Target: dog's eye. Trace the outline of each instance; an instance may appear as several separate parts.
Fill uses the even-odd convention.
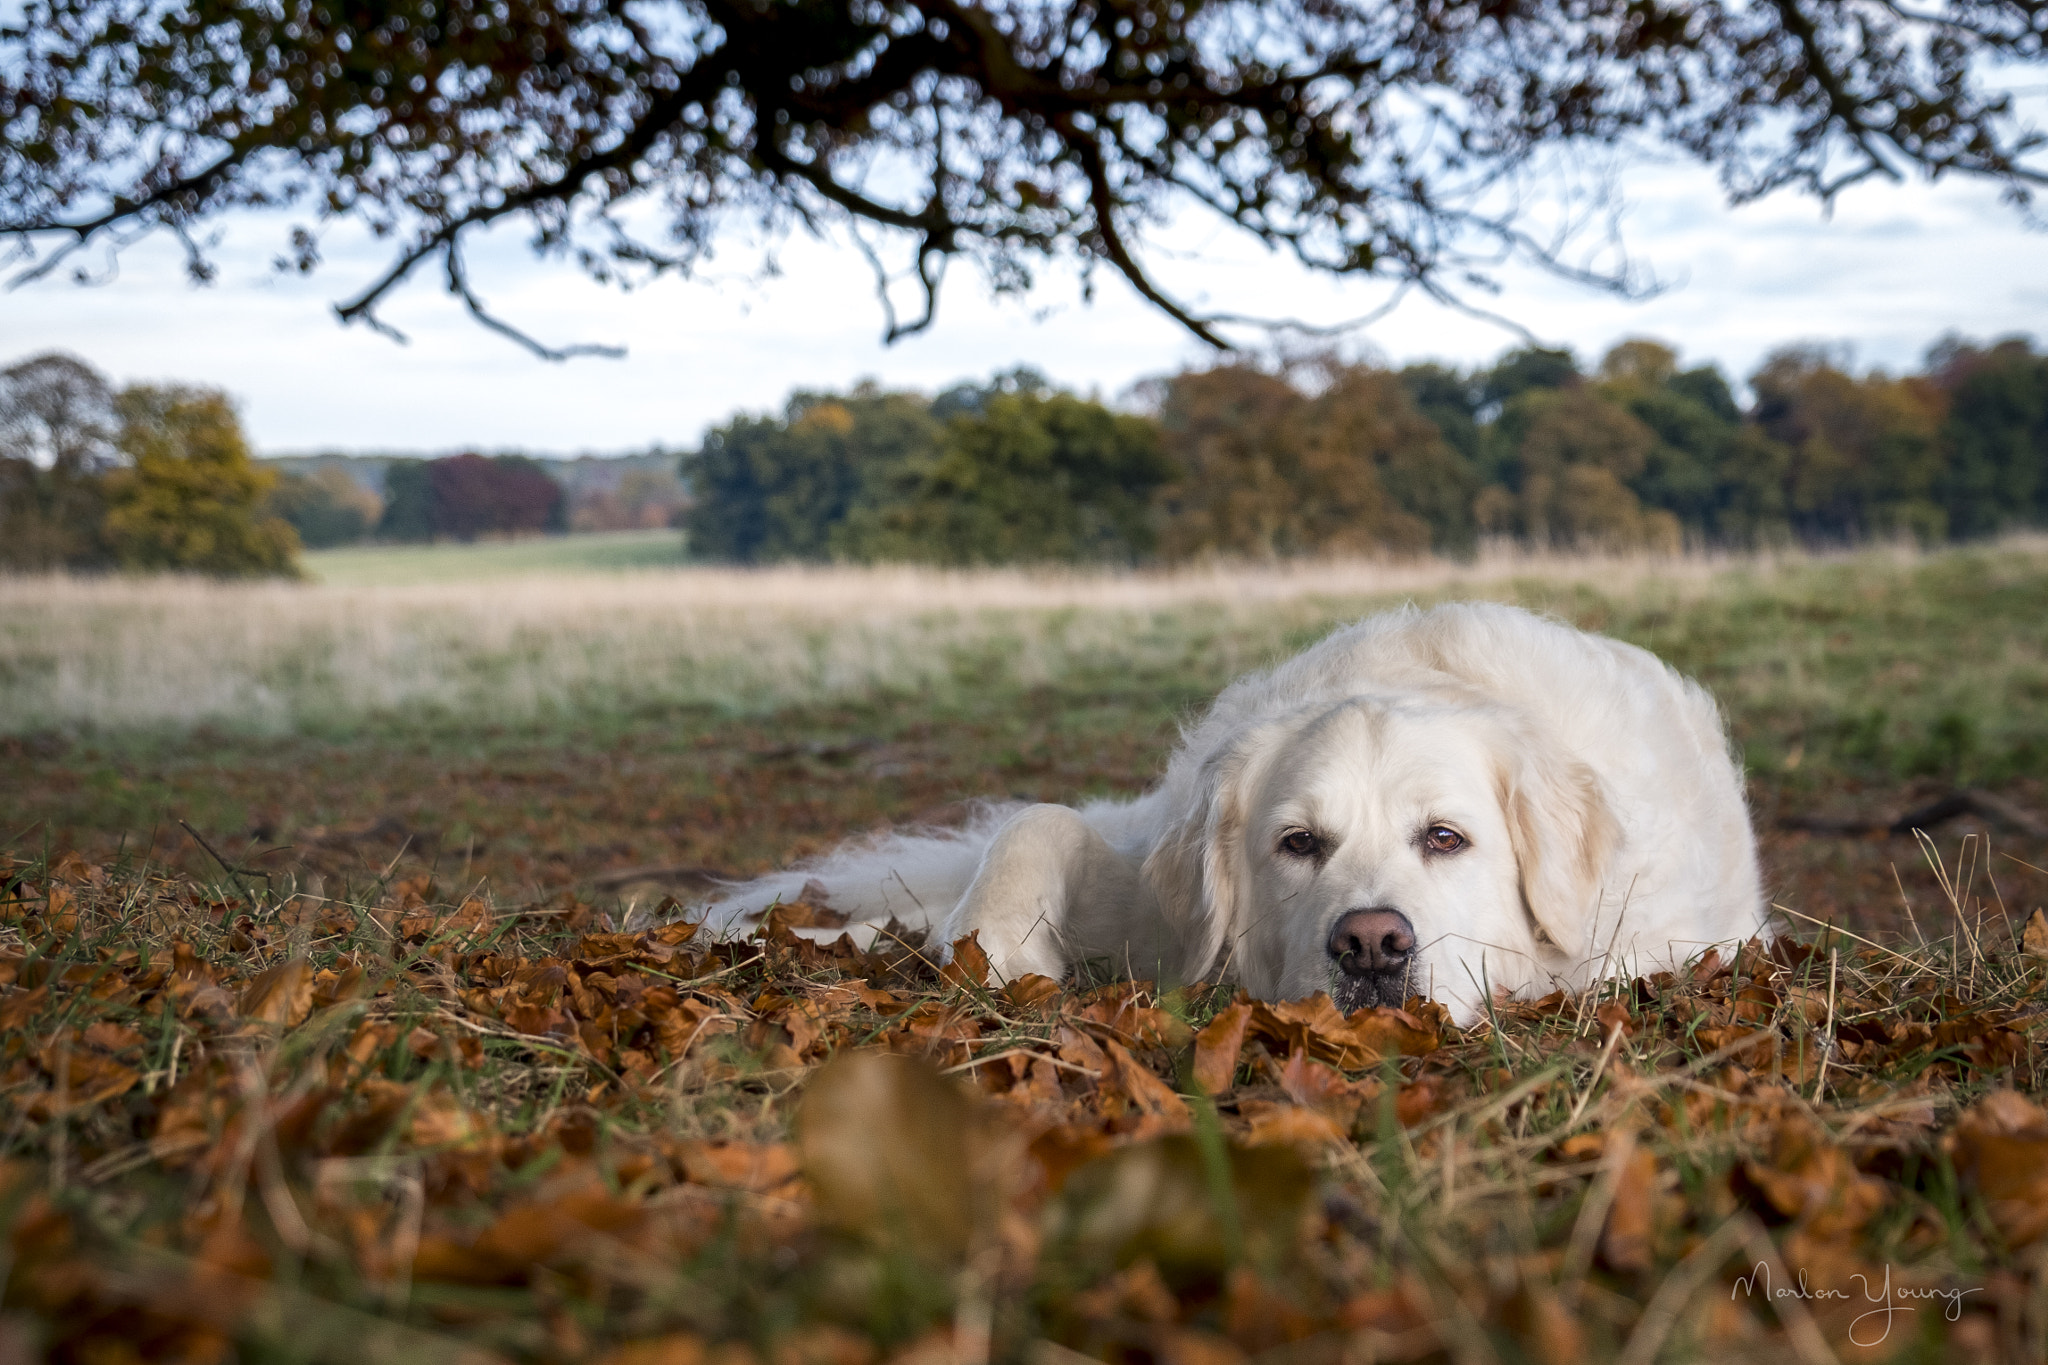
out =
[[[1282,851],[1293,856],[1305,858],[1313,857],[1319,852],[1320,844],[1315,835],[1305,830],[1296,830],[1288,833],[1281,838],[1279,846]]]
[[[1465,846],[1466,840],[1455,830],[1443,825],[1429,827],[1425,834],[1425,847],[1432,852],[1442,854],[1454,853]]]

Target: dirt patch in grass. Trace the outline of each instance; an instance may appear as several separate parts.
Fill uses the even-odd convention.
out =
[[[201,877],[219,873],[214,856],[277,884],[342,899],[397,879],[429,875],[445,886],[516,902],[571,891],[612,914],[701,887],[690,872],[754,875],[886,825],[957,821],[975,797],[1070,802],[1087,796],[1137,792],[1162,765],[1174,739],[1174,707],[1078,706],[1059,696],[1036,694],[983,716],[923,718],[881,708],[786,716],[780,723],[692,721],[586,745],[512,738],[472,745],[229,740],[142,752],[77,745],[14,750],[0,818],[17,847],[109,864],[122,859]],[[1935,862],[1975,865],[1970,877],[1987,904],[2022,918],[2047,899],[2048,840],[1969,811],[1933,826],[1934,857],[1910,835],[1805,832],[1787,824],[1817,816],[1887,822],[1951,790],[1944,777],[1858,779],[1839,775],[1826,789],[1766,772],[1752,776],[1751,799],[1771,896],[1797,912],[1862,933],[1884,931],[1918,941],[1909,906],[1934,938],[1951,932]],[[2048,787],[2038,778],[2010,778],[1991,788],[2035,821],[2048,818]]]
[[[1081,794],[1137,791],[1160,768],[1173,736],[1174,706],[1162,698],[1145,711],[1029,692],[976,716],[924,717],[909,707],[838,708],[751,722],[688,715],[614,736],[354,741],[196,739],[143,748],[84,743],[13,746],[10,782],[0,794],[0,824],[17,842],[104,863],[122,855],[201,874],[212,864],[202,838],[228,861],[272,876],[321,877],[323,894],[343,894],[350,884],[423,872],[518,899],[580,886],[587,894],[606,875],[641,866],[704,866],[739,873],[761,871],[887,823],[958,820],[965,800],[980,797],[1070,800]]]

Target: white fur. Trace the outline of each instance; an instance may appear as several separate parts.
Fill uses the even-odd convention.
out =
[[[1407,986],[1445,1002],[1462,1023],[1481,1015],[1489,989],[1524,994],[1673,966],[1707,949],[1767,932],[1752,830],[1719,713],[1708,694],[1642,650],[1509,607],[1474,603],[1388,612],[1338,631],[1288,662],[1234,682],[1189,730],[1157,787],[1133,801],[987,808],[960,831],[893,834],[849,845],[796,870],[733,887],[699,912],[717,932],[737,932],[814,880],[865,942],[892,917],[947,944],[973,931],[1004,978],[1031,971],[1058,978],[1086,958],[1162,979],[1233,979],[1264,999],[1291,999],[1327,989],[1344,1005],[1363,1002],[1327,950],[1333,925],[1349,910],[1387,905],[1408,915],[1420,943]],[[1313,861],[1284,853],[1279,841],[1295,829],[1313,830],[1326,850]],[[1436,823],[1452,826],[1468,843],[1451,856],[1427,851],[1422,834]]]

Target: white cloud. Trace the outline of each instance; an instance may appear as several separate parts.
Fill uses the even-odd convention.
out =
[[[169,378],[219,385],[235,394],[262,449],[514,447],[556,451],[693,444],[705,426],[738,409],[775,408],[793,387],[840,387],[862,376],[925,389],[1025,362],[1065,383],[1113,394],[1137,378],[1201,359],[1206,350],[1103,271],[1092,307],[1080,304],[1075,277],[1055,272],[1028,301],[991,301],[971,270],[955,270],[933,331],[886,347],[867,263],[853,250],[799,238],[783,247],[778,279],[664,280],[624,296],[591,284],[565,264],[533,261],[514,229],[477,243],[470,253],[471,277],[495,311],[548,342],[595,341],[627,345],[629,358],[547,365],[473,323],[427,270],[391,300],[383,315],[413,337],[408,347],[335,322],[328,306],[371,279],[384,259],[380,245],[336,231],[323,269],[310,279],[274,277],[266,267],[284,232],[275,218],[231,223],[215,287],[190,288],[173,244],[153,239],[126,252],[116,283],[83,289],[52,279],[0,296],[0,359],[51,348],[73,350],[122,380]],[[1624,172],[1629,250],[1673,286],[1647,302],[1605,296],[1523,266],[1508,270],[1495,309],[1590,358],[1624,335],[1658,335],[1740,378],[1772,347],[1798,339],[1851,340],[1861,363],[1907,368],[1944,329],[1977,336],[2048,329],[2048,237],[2028,231],[1985,185],[1857,186],[1826,217],[1812,200],[1788,196],[1729,211],[1706,172],[1649,164]],[[1383,298],[1386,286],[1315,278],[1227,234],[1184,222],[1165,235],[1157,267],[1165,282],[1218,308],[1329,320],[1359,314]],[[1412,300],[1361,338],[1389,360],[1484,361],[1514,342],[1510,333],[1422,300]]]

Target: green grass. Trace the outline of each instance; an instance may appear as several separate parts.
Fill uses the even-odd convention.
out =
[[[605,737],[723,717],[794,718],[853,705],[917,717],[999,718],[1028,693],[1120,708],[1137,729],[1196,704],[1241,672],[1287,655],[1347,621],[1401,603],[1484,597],[1520,603],[1648,647],[1717,692],[1751,767],[1769,773],[1996,782],[2048,767],[2048,545],[2020,543],[1981,550],[1756,563],[1566,564],[1542,573],[1444,567],[1277,582],[1254,575],[1178,579],[974,577],[891,571],[709,571],[612,575],[563,572],[356,587],[151,580],[0,580],[0,734],[155,746],[191,735],[472,744],[484,736]],[[380,552],[378,572],[401,577],[409,556],[510,564],[553,547],[540,543]]]
[[[1847,778],[1866,781],[1926,777],[1962,784],[2005,781],[2048,772],[2048,555],[1983,551],[1949,553],[1906,564],[1851,559],[1768,576],[1738,569],[1692,600],[1646,593],[1610,596],[1581,590],[1557,596],[1530,584],[1527,596],[1577,623],[1640,644],[1707,685],[1721,700],[1749,769],[1813,789]]]
[[[302,559],[305,574],[316,583],[340,587],[373,587],[499,579],[540,574],[606,573],[678,568],[685,562],[681,533],[669,529],[525,537],[520,539],[426,545],[370,545],[307,552]]]

